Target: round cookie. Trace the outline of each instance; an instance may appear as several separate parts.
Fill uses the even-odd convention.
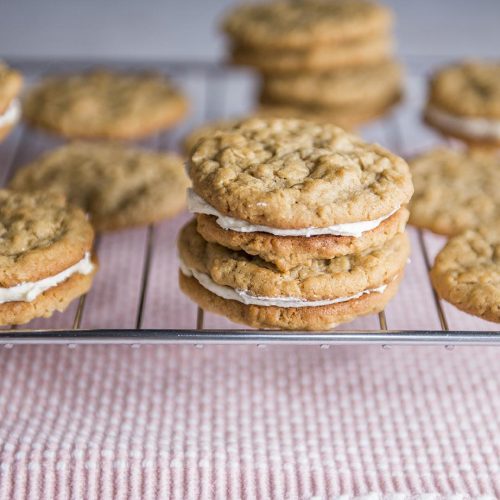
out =
[[[300,2],[282,1],[239,6],[229,13],[224,22],[223,28],[226,33],[240,44],[263,49],[284,48],[289,49],[312,45],[341,42],[378,35],[388,31],[392,23],[392,15],[388,9],[378,4],[363,0],[311,0]]]
[[[311,73],[300,73],[287,76],[271,75],[265,78],[262,92],[266,100],[287,103],[293,102],[302,106],[341,107],[357,106],[370,107],[381,107],[393,101],[397,95],[401,95],[402,79],[402,70],[401,65],[394,61],[385,61],[380,64],[317,74]]]
[[[425,121],[445,135],[458,138],[472,144],[485,145],[500,145],[500,62],[472,61],[467,61],[451,65],[437,71],[431,79],[428,94],[428,100],[424,114]]]
[[[97,266],[91,259],[94,232],[85,215],[80,209],[67,204],[63,196],[51,193],[40,192],[27,194],[0,189],[0,229],[2,236],[0,243],[0,324],[19,324],[27,322],[36,317],[48,317],[56,310],[62,311],[73,299],[83,294],[89,289]]]
[[[120,229],[134,226],[150,224],[179,212],[185,207],[185,192],[189,183],[185,173],[182,159],[178,155],[160,153],[114,145],[90,143],[73,143],[49,152],[30,165],[19,170],[10,183],[11,189],[27,191],[43,189],[65,194],[71,202],[77,205],[90,214],[92,223],[97,230],[102,231]]]
[[[370,39],[362,39],[336,46],[321,45],[292,50],[256,50],[251,47],[235,46],[231,52],[231,62],[237,65],[251,66],[263,73],[271,75],[278,74],[291,74],[313,72],[323,72],[358,67],[362,65],[372,65],[383,62],[393,55],[393,41],[390,35]]]
[[[494,224],[467,231],[451,238],[437,256],[431,272],[431,277],[434,287],[440,296],[461,310],[490,321],[500,323],[500,219],[497,218]]]
[[[440,148],[420,155],[409,161],[415,189],[415,193],[410,204],[410,223],[419,227],[429,229],[436,233],[449,236],[500,219],[500,156],[490,153],[475,151],[462,151]]]
[[[240,250],[250,255],[258,256],[264,260],[273,264],[281,271],[285,272],[299,265],[308,265],[313,259],[330,259],[344,255],[364,252],[369,249],[381,246],[396,235],[404,231],[409,213],[407,209],[402,208],[380,224],[377,228],[366,232],[360,237],[327,235],[310,237],[278,236],[261,232],[245,233],[223,229],[218,225],[214,216],[202,214],[197,214],[197,231],[207,242],[216,243],[232,250]]]
[[[24,103],[24,114],[29,123],[60,134],[68,138],[109,139],[136,139],[169,127],[181,120],[186,114],[188,106],[186,98],[164,77],[154,74],[125,74],[106,71],[94,71],[89,73],[49,78],[41,83],[28,94]]]
[[[406,234],[399,234],[376,249],[369,249],[358,254],[345,255],[329,259],[315,259],[303,265],[298,265],[288,271],[281,271],[258,257],[226,248],[218,244],[206,242],[196,230],[196,221],[192,220],[181,231],[178,242],[179,255],[182,263],[187,269],[207,275],[218,285],[230,288],[253,298],[276,299],[291,299],[310,302],[340,299],[356,295],[388,283],[402,272],[409,254],[409,243]]]
[[[397,292],[402,276],[389,283],[382,293],[370,293],[349,301],[324,306],[293,308],[285,308],[270,306],[247,305],[234,300],[226,300],[212,293],[202,286],[195,278],[186,276],[180,271],[179,276],[180,289],[205,311],[222,315],[235,322],[247,325],[254,328],[313,331],[330,330],[340,324],[348,322],[360,316],[377,313],[383,310],[388,302],[394,297]]]
[[[292,119],[265,119],[255,118],[243,121],[229,131],[219,131],[200,141],[192,153],[189,171],[195,193],[222,214],[252,224],[285,229],[326,228],[334,224],[355,223],[386,217],[408,202],[413,191],[409,168],[405,161],[377,145],[371,145],[335,126]]]

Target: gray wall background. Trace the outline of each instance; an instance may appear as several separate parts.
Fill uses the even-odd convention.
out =
[[[128,59],[218,59],[223,55],[224,40],[217,32],[217,24],[223,12],[236,1],[227,0],[186,0],[182,1],[160,0],[0,0],[0,55],[4,57],[95,57]],[[393,7],[397,15],[397,34],[401,53],[405,55],[481,56],[500,57],[500,0],[389,0],[385,2]]]

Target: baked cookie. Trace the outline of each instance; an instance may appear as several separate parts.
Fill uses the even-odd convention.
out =
[[[193,184],[193,193],[190,200],[190,211],[217,216],[217,223],[225,228],[242,232],[270,232],[278,236],[312,236],[324,234],[345,235],[359,235],[376,227],[409,201],[413,191],[410,173],[406,162],[378,145],[371,145],[335,126],[292,119],[269,119],[253,118],[241,122],[230,130],[217,132],[201,140],[192,152],[189,171]]]
[[[415,188],[415,193],[410,204],[410,224],[427,229],[439,234],[450,236],[475,227],[493,222],[500,219],[500,156],[490,153],[475,151],[462,151],[440,148],[417,156],[409,162]]]
[[[82,74],[49,78],[33,89],[26,98],[24,104],[24,116],[32,124],[60,134],[68,138],[111,139],[136,139],[169,127],[181,120],[186,114],[188,105],[185,97],[164,77],[154,74],[129,74],[115,73],[103,70]]]
[[[270,75],[264,79],[262,93],[267,101],[287,103],[293,103],[304,106],[315,106],[325,108],[341,108],[363,106],[370,108],[382,107],[394,101],[402,92],[402,69],[400,64],[394,61],[387,60],[379,64],[353,68],[323,73],[300,73],[289,75]]]
[[[437,71],[430,81],[428,95],[428,100],[424,115],[425,121],[445,135],[458,138],[472,144],[487,145],[500,145],[500,62],[468,61],[451,65]]]
[[[324,259],[331,259],[340,256],[363,252],[371,248],[379,247],[400,233],[404,232],[409,213],[406,208],[401,208],[391,216],[374,229],[363,233],[359,237],[326,235],[306,237],[278,236],[268,233],[260,232],[246,233],[224,229],[218,225],[215,216],[197,214],[197,232],[208,242],[216,243],[233,250],[241,250],[250,255],[258,256],[265,261],[272,263],[279,270],[283,272],[290,270],[298,265],[309,265],[313,260]]]
[[[73,299],[87,292],[91,285],[93,276],[97,267],[91,256],[94,232],[84,213],[79,209],[67,204],[63,196],[47,192],[28,193],[17,193],[6,190],[0,190],[0,227],[2,235],[0,243],[0,325],[25,323],[36,317],[50,317],[55,310],[63,311]]]
[[[181,287],[196,300],[199,295],[191,280],[195,280],[206,290],[205,299],[200,299],[200,305],[205,306],[207,301],[214,302],[212,294],[223,299],[220,310],[211,309],[228,315],[224,306],[229,304],[229,309],[236,307],[242,317],[229,316],[237,321],[242,321],[250,314],[248,310],[255,306],[260,310],[258,323],[249,323],[254,326],[294,329],[320,329],[331,328],[340,321],[383,308],[387,300],[385,293],[389,285],[402,274],[409,252],[409,243],[405,234],[399,234],[379,248],[353,255],[342,256],[331,259],[316,259],[305,265],[299,265],[286,272],[282,272],[259,257],[233,251],[215,243],[208,243],[197,233],[195,221],[190,221],[181,232],[178,244],[182,273],[187,279],[181,279]],[[353,308],[352,313],[347,306],[341,306],[341,315],[335,306],[341,303],[345,304],[371,294],[377,295],[374,301],[368,301]],[[318,318],[309,323],[309,319],[316,314]],[[317,309],[324,306],[325,311]],[[237,307],[230,304],[237,302]]]
[[[17,97],[21,90],[22,84],[22,77],[20,73],[7,66],[6,64],[0,61],[0,141],[5,138],[19,120],[21,112],[21,107]]]
[[[182,150],[188,155],[201,139],[219,130],[225,130],[230,128],[237,124],[242,119],[222,119],[202,124],[190,131],[182,140]]]
[[[386,35],[371,39],[362,39],[334,46],[326,45],[310,46],[299,49],[267,49],[257,50],[252,47],[234,46],[231,52],[231,62],[236,65],[251,66],[263,73],[271,75],[280,74],[291,74],[313,72],[323,72],[358,67],[362,65],[374,65],[388,59],[393,53],[393,41],[391,36]]]
[[[494,322],[500,323],[500,220],[498,217],[493,224],[488,226],[482,226],[474,230],[469,230],[450,239],[438,255],[431,271],[431,277],[434,287],[440,296],[458,308],[466,312]]]
[[[305,46],[335,43],[376,36],[388,32],[392,24],[392,16],[390,10],[378,4],[363,0],[310,0],[298,2],[282,1],[237,6],[226,18],[223,24],[223,30],[240,45],[260,48],[264,50],[283,48],[288,49],[301,48]]]
[[[70,201],[89,213],[93,225],[99,231],[112,230],[153,223],[166,217],[173,216],[184,208],[188,181],[181,158],[177,155],[160,153],[114,145],[81,142],[70,144],[49,152],[30,165],[19,170],[10,183],[12,189],[26,191],[41,189],[65,194]]]

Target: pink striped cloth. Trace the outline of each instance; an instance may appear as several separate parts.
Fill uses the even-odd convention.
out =
[[[91,499],[95,498],[248,499],[433,499],[500,498],[500,350],[496,348],[456,348],[453,352],[437,347],[395,347],[387,351],[376,347],[267,347],[146,347],[22,347],[0,351],[0,498]]]

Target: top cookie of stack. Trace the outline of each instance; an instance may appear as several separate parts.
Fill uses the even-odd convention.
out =
[[[401,67],[393,60],[392,15],[387,8],[365,0],[307,0],[299,2],[289,2],[281,1],[241,6],[227,16],[223,28],[232,40],[232,61],[237,64],[253,66],[263,74],[261,101],[264,111],[277,116],[303,117],[332,122],[345,127],[354,127],[386,112],[400,98],[402,82]]]

